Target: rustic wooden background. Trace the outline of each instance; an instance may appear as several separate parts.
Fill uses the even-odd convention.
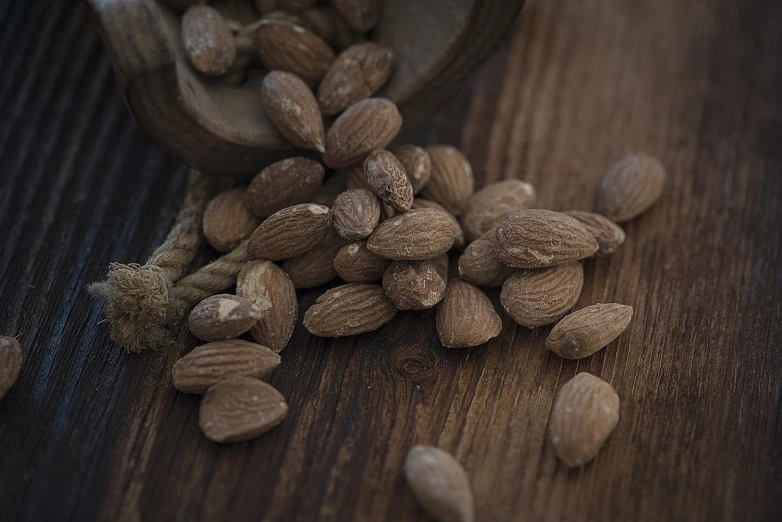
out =
[[[0,2],[0,334],[19,336],[26,360],[19,382],[0,405],[0,519],[7,521],[425,520],[399,472],[405,453],[413,443],[435,444],[454,452],[473,479],[479,520],[782,520],[782,85],[782,3],[772,0],[531,0],[513,36],[434,122],[414,134],[421,141],[459,144],[473,162],[479,183],[517,176],[536,184],[543,207],[590,208],[598,179],[609,164],[631,150],[659,155],[670,174],[662,200],[648,213],[626,226],[628,241],[612,258],[586,263],[586,284],[578,307],[611,300],[635,306],[630,329],[606,349],[583,361],[564,361],[543,351],[546,329],[529,331],[506,322],[502,335],[482,348],[449,351],[440,347],[433,326],[434,313],[404,313],[378,332],[338,341],[311,338],[299,325],[271,381],[287,398],[292,410],[282,426],[256,441],[223,447],[207,442],[197,427],[198,397],[174,392],[169,379],[173,362],[194,345],[185,335],[176,350],[130,356],[111,343],[100,305],[87,296],[84,285],[101,277],[110,261],[142,261],[164,236],[175,214],[185,182],[185,168],[156,149],[135,127],[118,94],[107,57],[82,4],[69,0]],[[544,436],[555,391],[578,371],[591,371],[613,384],[622,400],[620,424],[595,461],[579,472],[560,466]],[[302,296],[302,309],[314,302],[315,291]]]

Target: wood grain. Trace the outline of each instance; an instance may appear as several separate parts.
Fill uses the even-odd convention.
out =
[[[84,285],[101,277],[110,261],[142,261],[164,236],[182,198],[186,169],[147,141],[123,107],[105,52],[81,2],[59,1],[0,3],[0,238],[0,334],[19,336],[25,361],[19,380],[0,405],[0,519],[18,521],[425,520],[399,472],[407,450],[413,443],[436,444],[454,453],[472,477],[479,520],[779,520],[782,516],[782,187],[782,4],[768,0],[530,1],[513,36],[451,105],[409,137],[421,143],[449,142],[460,145],[473,163],[478,183],[518,176],[536,185],[543,207],[591,209],[594,190],[603,171],[626,152],[643,151],[660,156],[670,175],[661,202],[626,227],[627,241],[613,256],[587,263],[580,307],[600,301],[633,305],[634,319],[621,338],[588,359],[565,362],[543,349],[548,328],[531,331],[506,323],[501,336],[478,349],[444,350],[434,332],[434,311],[401,313],[379,332],[338,340],[313,339],[299,324],[270,381],[286,398],[292,410],[283,424],[257,441],[222,447],[205,440],[197,426],[198,397],[177,393],[170,384],[172,363],[195,344],[184,333],[176,350],[130,356],[111,343],[98,305],[87,296]],[[586,369],[613,384],[622,400],[619,425],[593,463],[578,472],[560,465],[544,437],[552,399],[565,380]],[[300,294],[302,311],[314,302],[318,289]]]

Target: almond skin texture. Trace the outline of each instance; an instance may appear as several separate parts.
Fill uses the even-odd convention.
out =
[[[211,246],[221,252],[229,252],[245,239],[249,237],[261,222],[245,205],[245,189],[238,188],[225,191],[214,197],[209,203],[204,211],[202,224],[204,236]]]
[[[209,6],[200,5],[189,7],[182,17],[181,26],[181,35],[186,54],[194,68],[201,73],[210,76],[218,76],[226,73],[234,60],[236,53],[236,49],[233,36],[228,23],[219,11]]]
[[[342,238],[349,241],[354,241],[367,238],[374,230],[380,222],[381,209],[379,199],[371,192],[364,189],[348,190],[337,196],[332,206],[333,220],[333,226],[337,234]]]
[[[346,243],[332,229],[326,237],[312,249],[299,256],[285,260],[282,264],[283,270],[288,273],[296,289],[310,288],[321,285],[337,277],[337,272],[334,266],[334,259]]]
[[[593,255],[596,257],[602,257],[613,253],[625,240],[625,232],[621,227],[601,214],[591,212],[574,210],[564,212],[564,213],[578,220],[594,237],[598,245],[598,251]]]
[[[304,326],[311,334],[323,337],[338,337],[359,334],[375,330],[390,321],[397,314],[397,309],[392,302],[386,295],[382,287],[374,284],[347,284],[329,290],[319,297],[316,302],[306,311],[303,322]]]
[[[383,277],[383,289],[399,310],[421,310],[430,308],[440,302],[444,296],[446,288],[445,283],[431,264],[426,261],[394,261],[386,270]]]
[[[236,338],[246,332],[261,318],[262,312],[257,305],[240,296],[227,294],[218,294],[205,299],[193,308],[188,319],[188,327],[194,336],[205,341],[213,341]]]
[[[411,144],[406,144],[397,148],[394,153],[396,157],[402,165],[413,188],[413,193],[416,194],[426,185],[430,178],[431,174],[431,158],[425,149]]]
[[[461,220],[461,224],[468,241],[473,241],[487,232],[495,229],[506,217],[515,212],[533,207],[535,200],[535,190],[531,185],[520,180],[505,180],[488,185],[474,194],[469,200]]]
[[[566,359],[577,359],[589,356],[603,348],[619,336],[628,326],[632,318],[633,310],[631,306],[614,303],[591,305],[568,315],[558,322],[551,331],[546,341],[546,348]]]
[[[277,70],[293,73],[306,83],[309,87],[315,88],[326,73],[335,58],[334,52],[324,40],[302,27],[286,21],[270,19],[260,21],[257,30],[258,52],[262,63],[267,70],[273,71]]]
[[[208,388],[230,377],[241,376],[261,378],[277,367],[280,363],[280,356],[265,346],[237,339],[212,342],[199,346],[176,362],[173,368],[173,384],[176,389],[184,393],[205,394]]]
[[[394,103],[384,98],[368,98],[353,105],[338,117],[328,131],[326,138],[326,151],[324,158],[326,165],[332,168],[339,168],[363,161],[372,150],[384,148],[395,138],[402,126],[402,117]]]
[[[254,260],[246,263],[237,277],[236,290],[237,294],[256,304],[262,310],[262,317],[250,328],[250,333],[256,341],[278,353],[282,351],[290,340],[298,315],[298,307],[295,288],[289,276],[279,267],[272,262],[261,260]]]
[[[500,301],[504,309],[516,323],[529,328],[533,328],[553,323],[562,318],[577,302],[583,286],[583,269],[581,264],[576,262],[549,268],[525,270],[518,270],[503,283]]]
[[[437,311],[436,324],[439,337],[441,342],[445,347],[452,348],[470,347],[480,345],[499,335],[502,327],[502,321],[489,299],[478,287],[460,278],[455,278],[448,283],[446,293]]]
[[[439,145],[426,148],[431,160],[431,177],[421,193],[424,197],[440,204],[455,216],[461,215],[473,193],[474,187],[473,171],[469,162],[459,150],[454,147],[446,145]]]
[[[336,115],[357,102],[374,94],[387,80],[391,73],[393,65],[393,52],[373,42],[364,42],[350,47],[337,56],[321,82],[318,89],[317,98],[323,114],[330,116]]]
[[[420,209],[427,208],[439,210],[448,215],[451,221],[454,231],[454,243],[453,248],[463,248],[466,244],[466,237],[459,222],[455,216],[449,212],[440,204],[424,198],[414,198],[412,206],[413,209]]]
[[[591,233],[577,220],[562,213],[539,209],[521,211],[510,215],[501,223],[496,232],[494,241],[496,257],[506,265],[521,268],[535,268],[559,265],[591,256],[598,250],[598,245]]]
[[[282,422],[288,411],[288,407],[283,396],[274,388],[265,382],[249,377],[233,377],[209,388],[202,400],[199,415],[199,424],[206,437],[215,442],[222,443],[245,441],[256,437],[270,430]]]
[[[313,94],[307,85],[299,78],[293,74],[282,71],[271,71],[264,77],[261,88],[261,99],[266,114],[275,126],[286,139],[294,145],[300,148],[325,152],[325,133],[321,113]]]
[[[11,337],[0,336],[0,400],[2,400],[15,383],[21,370],[22,362],[22,354],[21,347],[18,341]]]
[[[333,7],[342,17],[352,29],[361,33],[367,32],[374,27],[378,19],[378,0],[332,0],[331,3]]]
[[[509,276],[513,273],[514,269],[503,264],[497,259],[494,249],[493,232],[489,231],[478,239],[469,244],[458,260],[458,272],[460,276],[477,285],[488,287],[500,287]]]
[[[387,268],[392,261],[371,252],[366,247],[366,241],[361,241],[344,246],[338,253],[334,260],[334,267],[340,278],[349,283],[372,283],[381,280]]]
[[[381,200],[397,210],[404,212],[410,210],[413,200],[413,189],[403,166],[393,154],[385,150],[380,149],[372,152],[366,159],[364,163],[365,178],[371,189]]]
[[[661,162],[656,158],[642,154],[634,154],[625,157],[610,168],[602,178],[598,194],[597,211],[618,224],[628,221],[638,216],[652,206],[661,195],[666,177],[666,172]]]
[[[318,190],[323,184],[325,169],[320,163],[303,157],[293,157],[269,165],[253,178],[247,189],[245,196],[245,204],[257,217],[267,217],[285,208],[311,201]]]
[[[248,248],[249,253],[255,258],[276,261],[300,255],[317,245],[327,234],[331,226],[332,217],[329,207],[308,203],[292,206],[277,212],[265,220],[253,233],[249,239]]]
[[[581,467],[594,458],[619,421],[620,400],[614,388],[602,379],[587,373],[579,373],[565,384],[559,392],[553,405],[549,427],[549,438],[559,459],[569,467]]]
[[[421,506],[438,522],[474,522],[474,502],[469,480],[466,472],[459,462],[449,453],[436,447],[416,445],[410,450],[405,461],[404,470],[407,481]]]
[[[447,214],[433,209],[410,210],[411,211],[386,220],[377,227],[367,241],[367,248],[372,252],[386,258],[396,260],[427,260],[447,252],[452,246],[454,241],[452,224]]]

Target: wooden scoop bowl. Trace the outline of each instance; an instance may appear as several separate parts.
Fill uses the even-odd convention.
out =
[[[258,82],[251,80],[236,88],[199,75],[190,67],[179,37],[179,17],[155,0],[89,0],[105,44],[108,49],[123,97],[131,113],[144,132],[160,147],[195,169],[212,174],[242,176],[256,173],[269,163],[290,155],[293,150],[264,115],[259,100]],[[397,102],[407,127],[430,118],[441,103],[459,90],[469,74],[480,65],[511,28],[523,4],[522,0],[381,0],[382,10],[379,24],[374,30],[373,39],[391,49],[395,56],[395,69],[388,83],[379,94]]]

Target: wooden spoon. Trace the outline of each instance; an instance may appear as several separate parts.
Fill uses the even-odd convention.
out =
[[[294,151],[264,115],[259,100],[259,79],[251,79],[237,88],[203,77],[190,68],[181,43],[178,16],[154,0],[89,0],[105,44],[108,49],[122,95],[133,117],[148,136],[163,149],[195,169],[212,174],[243,176],[256,173],[269,163],[290,156]],[[430,118],[441,103],[460,89],[467,76],[483,61],[510,29],[523,4],[523,0],[381,0],[382,10],[379,25],[375,28],[373,39],[393,50],[395,57],[395,70],[388,84],[379,94],[397,102],[408,127]]]

